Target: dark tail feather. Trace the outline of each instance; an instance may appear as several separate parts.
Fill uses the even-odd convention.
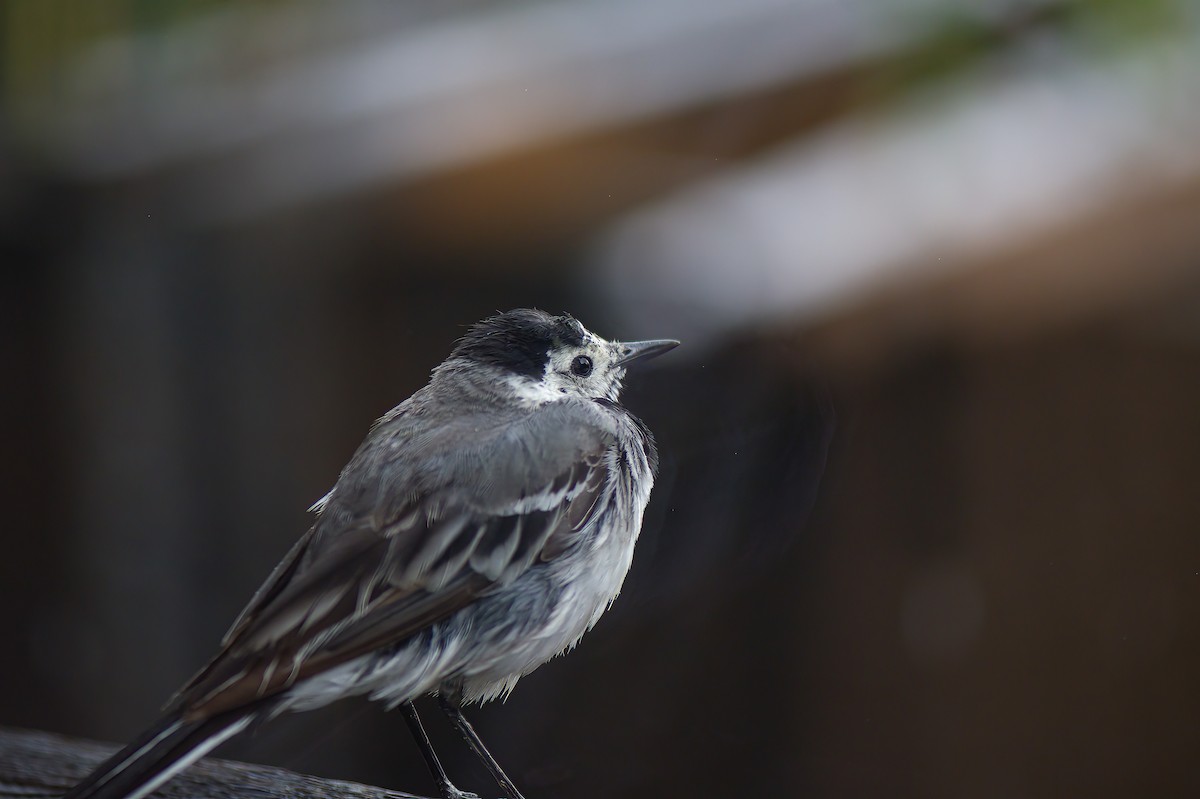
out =
[[[103,763],[80,783],[66,793],[63,799],[138,799],[153,790],[224,741],[246,727],[258,713],[253,711],[232,711],[206,720],[184,721],[179,714],[168,715]]]

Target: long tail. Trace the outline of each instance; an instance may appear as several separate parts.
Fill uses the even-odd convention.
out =
[[[238,710],[200,721],[184,721],[179,714],[168,715],[103,763],[85,779],[65,794],[64,799],[139,799],[155,789],[224,741],[241,731],[257,716],[259,708],[252,710]]]

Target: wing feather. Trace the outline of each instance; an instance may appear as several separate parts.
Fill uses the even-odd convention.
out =
[[[449,491],[414,492],[383,509],[378,502],[356,515],[342,512],[336,488],[327,500],[317,524],[288,555],[230,630],[221,653],[183,689],[176,703],[189,719],[207,718],[276,693],[301,680],[375,650],[400,643],[467,606],[485,592],[510,583],[537,562],[551,560],[569,548],[589,519],[607,504],[600,497],[613,483],[603,456],[603,438],[597,437],[587,452],[577,452],[565,466],[509,501],[506,512],[484,511],[456,499]],[[373,496],[388,495],[378,488]]]

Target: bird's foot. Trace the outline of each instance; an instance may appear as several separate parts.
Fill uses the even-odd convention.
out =
[[[460,790],[452,784],[448,784],[440,787],[439,793],[436,799],[482,799],[484,798],[472,792]],[[434,799],[436,798],[421,794],[414,794],[402,793],[403,799]]]

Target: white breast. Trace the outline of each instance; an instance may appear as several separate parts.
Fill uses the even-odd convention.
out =
[[[581,535],[589,536],[588,545],[551,564],[555,583],[561,587],[560,597],[552,613],[535,635],[513,643],[507,650],[484,668],[467,668],[463,694],[470,700],[486,701],[511,692],[518,679],[554,657],[572,649],[587,631],[593,627],[619,594],[631,564],[652,482],[652,473],[640,448],[628,452],[632,474],[621,469],[616,453],[610,453],[608,467],[615,480],[610,497],[619,505],[608,514],[597,512],[598,525],[581,531]]]

